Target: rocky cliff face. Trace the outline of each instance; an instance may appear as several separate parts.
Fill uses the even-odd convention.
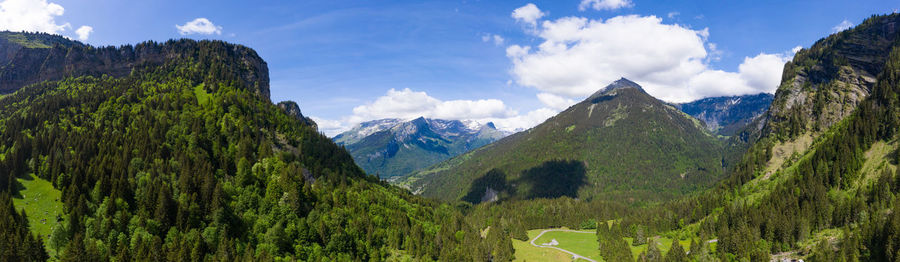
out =
[[[189,59],[210,70],[200,70],[209,74],[197,78],[213,77],[229,79],[253,91],[261,98],[268,101],[270,96],[267,64],[250,48],[218,41],[171,40],[163,43],[149,41],[132,46],[128,45],[117,47],[95,47],[57,37],[47,35],[23,33],[0,32],[0,93],[10,93],[24,86],[44,81],[58,80],[65,77],[86,75],[120,77],[130,74],[134,69],[165,64],[169,61],[179,59]]]
[[[675,106],[684,112],[704,122],[708,130],[717,134],[727,136],[733,135],[757,118],[765,114],[773,99],[773,94],[762,93],[761,94],[751,95],[719,97],[706,98],[687,103],[675,104]]]
[[[300,120],[305,124],[314,128],[317,129],[317,123],[310,118],[303,115],[297,103],[293,101],[282,101],[276,105],[287,114]]]
[[[802,50],[795,55],[794,59],[786,64],[781,85],[776,94],[769,111],[763,133],[776,135],[783,138],[790,138],[807,131],[821,132],[852,113],[860,102],[870,94],[877,76],[883,69],[885,60],[900,36],[900,15],[895,14],[868,20],[852,29],[832,35],[817,42],[811,48]]]

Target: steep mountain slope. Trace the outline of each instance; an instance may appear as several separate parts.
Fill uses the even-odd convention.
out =
[[[900,144],[897,139],[900,123],[900,14],[873,16],[853,29],[834,34],[817,42],[809,49],[802,50],[786,66],[782,81],[755,143],[719,189],[705,193],[705,198],[721,204],[721,209],[708,209],[709,214],[700,220],[699,234],[718,239],[719,258],[748,259],[755,261],[769,260],[772,253],[779,258],[804,259],[815,261],[893,261],[900,258],[900,211]]]
[[[618,199],[634,201],[663,198],[688,192],[711,185],[720,178],[723,172],[720,141],[707,133],[700,122],[647,94],[636,84],[626,79],[621,79],[532,129],[518,133],[405,178],[403,183],[424,196],[446,199],[463,199],[470,202],[501,199],[526,199],[565,196],[583,198]]]
[[[781,85],[777,91],[771,107],[767,114],[766,133],[773,133],[782,138],[794,138],[806,131],[821,132],[850,115],[865,98],[871,93],[876,81],[876,77],[883,69],[889,54],[896,44],[898,37],[897,32],[900,26],[895,15],[875,19],[870,19],[851,30],[840,32],[819,41],[810,48],[802,50],[795,55],[794,59],[785,66]]]
[[[406,122],[396,119],[387,119],[365,122],[344,133],[335,136],[335,142],[346,147],[358,165],[370,174],[377,174],[381,177],[388,179],[408,174],[495,141],[508,134],[499,130],[491,123],[482,125],[471,121],[428,119],[420,117]]]
[[[249,48],[217,41],[176,40],[162,44],[146,43],[137,45],[175,51],[162,64],[141,66],[121,77],[78,76],[26,86],[0,100],[0,192],[0,204],[5,211],[11,207],[8,196],[23,198],[17,178],[30,174],[61,191],[62,210],[49,210],[28,216],[44,216],[58,212],[65,215],[45,218],[55,226],[48,242],[65,260],[78,261],[180,261],[363,260],[410,259],[460,261],[497,259],[509,260],[509,241],[483,242],[476,229],[470,228],[454,208],[417,197],[365,175],[345,151],[299,119],[269,102],[259,89],[265,68],[247,67],[246,61],[263,61]],[[0,233],[19,243],[23,251],[0,250],[0,261],[16,261],[23,257],[47,256],[34,249],[45,236],[28,236],[25,217],[3,211],[0,219],[16,221],[0,227]],[[124,53],[134,48],[107,48],[109,53]],[[0,241],[5,248],[10,241]]]
[[[725,136],[731,136],[737,133],[744,127],[757,118],[765,114],[772,101],[774,96],[771,94],[762,93],[754,95],[750,95],[706,98],[687,103],[675,104],[675,106],[684,112],[704,122],[709,131]]]

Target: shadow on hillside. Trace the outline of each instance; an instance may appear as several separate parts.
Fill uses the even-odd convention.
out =
[[[602,96],[599,96],[592,99],[591,98],[591,103],[595,104],[607,101],[612,99],[615,98],[615,95],[606,95]]]
[[[462,199],[464,201],[475,204],[482,202],[489,188],[496,193],[502,192],[507,190],[507,181],[505,173],[495,168],[486,173],[485,175],[473,181],[468,192]]]
[[[527,199],[542,198],[556,198],[566,196],[573,198],[577,197],[578,189],[586,184],[586,166],[582,161],[568,160],[554,160],[545,162],[539,166],[530,169],[523,172],[517,184],[523,184],[528,185],[529,191],[523,196]]]

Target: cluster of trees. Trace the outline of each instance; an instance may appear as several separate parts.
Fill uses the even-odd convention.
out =
[[[346,152],[317,131],[285,113],[258,95],[253,83],[237,78],[231,69],[236,61],[226,46],[200,44],[194,58],[174,59],[163,65],[143,67],[122,78],[83,76],[29,86],[0,100],[0,170],[11,170],[0,175],[2,195],[15,194],[18,186],[14,178],[31,173],[54,184],[62,193],[66,221],[52,235],[62,259],[76,261],[125,261],[131,258],[186,261],[257,260],[382,260],[392,258],[459,261],[509,260],[513,257],[507,229],[500,227],[483,237],[453,206],[419,198],[400,188],[390,186],[361,171]],[[26,221],[17,214],[3,216],[17,222],[0,224],[17,246],[26,243]],[[25,253],[3,254],[0,260],[13,261]]]
[[[624,238],[626,234],[625,230],[622,228],[621,223],[614,223],[610,225],[606,222],[600,222],[597,226],[597,233],[596,233],[599,245],[600,255],[607,261],[633,261],[631,250],[627,242]]]

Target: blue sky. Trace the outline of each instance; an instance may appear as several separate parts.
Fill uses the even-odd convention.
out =
[[[580,99],[613,77],[626,76],[647,87],[651,94],[667,101],[683,101],[707,96],[773,91],[772,80],[781,76],[779,63],[791,58],[793,47],[809,45],[832,32],[845,21],[855,25],[871,15],[890,13],[900,7],[899,1],[688,1],[595,0],[596,9],[589,0],[551,1],[152,1],[66,0],[0,0],[0,5],[23,1],[50,10],[50,22],[40,19],[33,23],[69,24],[67,28],[43,30],[78,38],[77,29],[88,25],[91,29],[84,42],[95,45],[118,45],[173,38],[220,39],[252,47],[269,63],[272,101],[297,100],[304,114],[315,117],[329,135],[361,121],[384,117],[410,117],[416,115],[498,122],[509,129],[527,128]],[[182,35],[177,27],[199,18],[206,18],[216,30]],[[514,19],[512,12],[531,3],[538,11],[538,19]],[[0,28],[11,29],[39,25],[11,25],[0,17]],[[621,41],[614,32],[627,33],[618,48],[608,48],[610,42]],[[622,49],[634,45],[631,40],[650,44],[644,48]],[[647,54],[647,47],[663,52],[631,57],[630,53]],[[542,48],[541,43],[560,44],[555,48]],[[61,13],[52,11],[54,3],[65,10]],[[653,58],[673,62],[667,67]],[[630,62],[647,58],[644,64]],[[559,25],[552,29],[544,22]],[[602,7],[617,2],[615,8]],[[6,7],[7,14],[17,11]]]

